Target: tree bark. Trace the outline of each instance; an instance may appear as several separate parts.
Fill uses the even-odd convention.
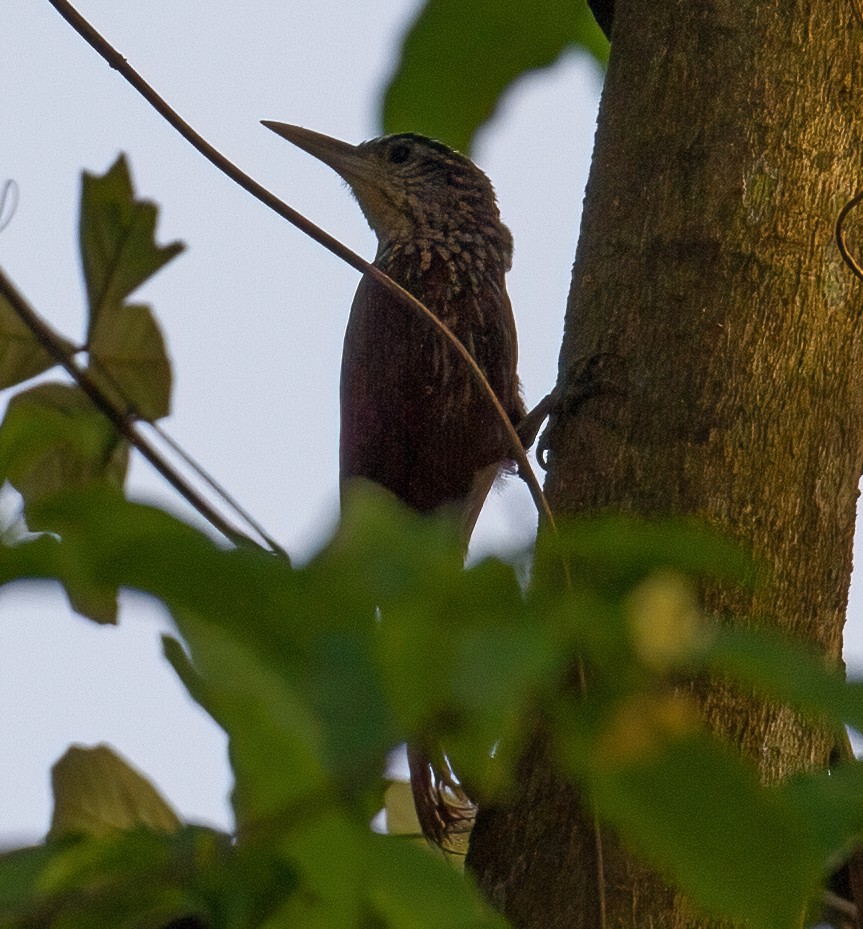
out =
[[[862,26],[849,0],[617,0],[613,40],[561,353],[559,383],[573,399],[575,379],[591,371],[592,391],[562,412],[552,433],[546,490],[555,512],[572,514],[611,509],[647,515],[692,514],[747,544],[766,570],[754,594],[708,589],[704,607],[742,622],[767,622],[839,662],[849,581],[858,484],[863,466],[863,292],[841,260],[833,239],[836,215],[863,180]],[[468,859],[488,897],[519,927],[598,927],[592,822],[581,811],[575,790],[555,780],[539,745],[524,759],[520,801],[509,808],[481,811]],[[829,738],[782,707],[755,702],[720,685],[705,685],[699,694],[709,726],[754,759],[765,783],[828,761]],[[604,840],[608,928],[705,926],[679,894],[627,854],[609,834]]]

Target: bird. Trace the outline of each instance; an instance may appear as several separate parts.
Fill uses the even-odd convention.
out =
[[[423,316],[366,274],[359,283],[347,322],[341,363],[339,468],[342,493],[356,478],[375,482],[419,513],[449,512],[459,521],[465,554],[473,527],[491,487],[501,472],[515,469],[510,435],[489,399],[453,346]],[[485,375],[514,427],[526,416],[517,370],[517,333],[504,278],[512,262],[513,239],[502,222],[491,181],[471,159],[439,141],[412,132],[387,135],[354,145],[295,125],[263,120],[263,125],[333,169],[348,185],[378,240],[374,264],[424,304],[461,340]],[[459,832],[476,810],[441,756],[427,746],[408,746],[412,793],[424,836],[442,848],[450,831]]]

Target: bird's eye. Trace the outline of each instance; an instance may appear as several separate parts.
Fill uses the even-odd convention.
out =
[[[410,156],[411,152],[411,147],[406,143],[398,143],[390,149],[388,156],[390,162],[396,164],[402,164],[406,162]]]

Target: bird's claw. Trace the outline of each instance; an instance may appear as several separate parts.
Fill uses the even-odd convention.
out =
[[[562,421],[562,414],[571,415],[585,401],[607,390],[608,369],[615,355],[608,352],[600,352],[588,358],[579,359],[572,365],[563,382],[565,386],[559,384],[532,409],[527,413],[516,428],[526,451],[536,442],[536,458],[542,470],[548,470],[548,453],[555,440]],[[542,425],[547,419],[547,425],[537,440]]]

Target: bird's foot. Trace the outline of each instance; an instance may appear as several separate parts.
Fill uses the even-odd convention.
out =
[[[585,401],[602,393],[621,390],[609,373],[618,357],[609,352],[600,352],[588,358],[582,358],[573,363],[563,381],[563,385],[559,384],[532,409],[527,413],[516,428],[526,451],[534,444],[546,419],[547,424],[538,441],[536,451],[537,461],[545,471],[548,467],[548,450],[555,442],[557,431],[565,420]]]

